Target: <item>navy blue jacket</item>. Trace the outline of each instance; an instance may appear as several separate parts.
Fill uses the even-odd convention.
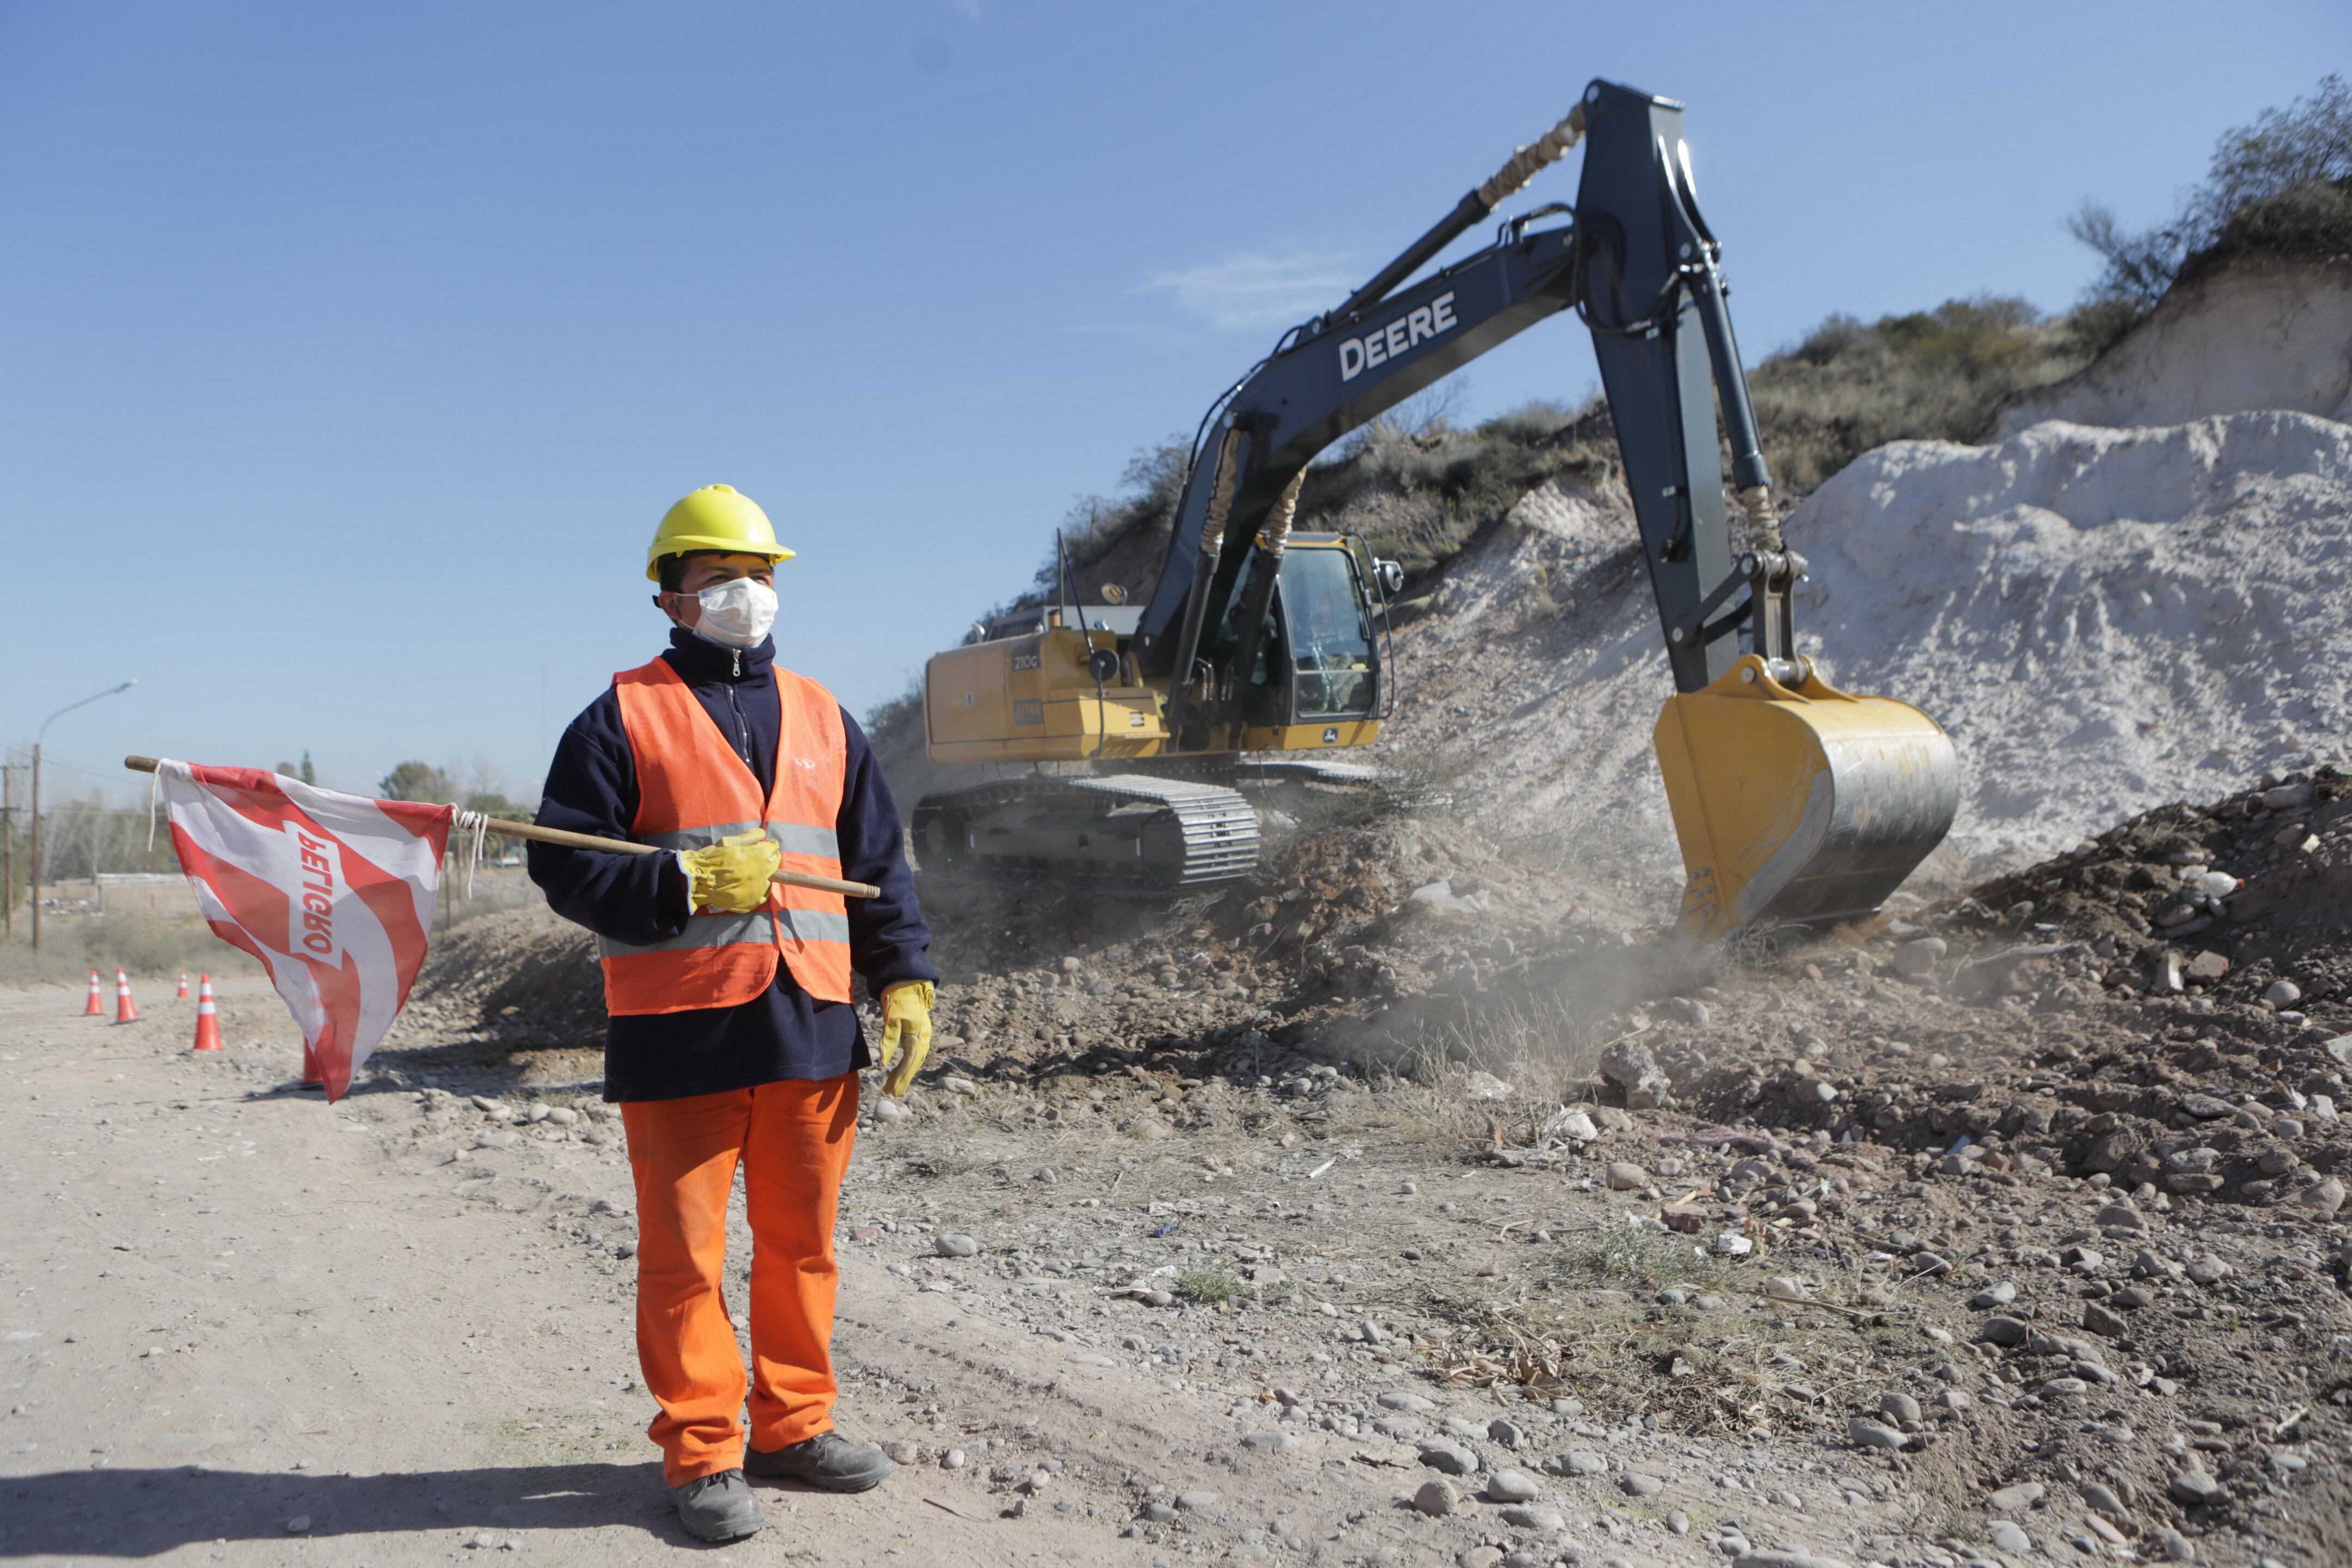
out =
[[[870,1064],[854,1007],[809,997],[780,963],[775,981],[763,995],[734,1007],[610,1017],[606,1038],[604,1098],[609,1100],[659,1100],[742,1089],[782,1079],[826,1080]],[[918,905],[894,800],[862,730],[843,711],[846,752],[843,799],[836,827],[845,878],[879,886],[878,899],[846,899],[853,966],[875,994],[898,981],[938,980],[927,955],[930,934]],[[528,869],[557,913],[617,942],[648,945],[680,934],[688,917],[687,881],[672,856],[630,856],[530,843]],[[549,770],[537,820],[540,825],[603,837],[629,839],[640,799],[635,769],[615,692],[610,688],[569,725]],[[664,658],[686,681],[729,743],[757,777],[763,798],[771,788],[779,732],[772,639],[739,654],[677,629]]]

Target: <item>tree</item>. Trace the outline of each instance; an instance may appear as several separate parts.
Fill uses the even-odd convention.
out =
[[[385,799],[451,805],[456,794],[446,773],[419,761],[410,760],[398,764],[378,784],[379,794]]]
[[[2147,312],[2200,256],[2232,249],[2258,237],[2267,248],[2297,248],[2298,230],[2341,229],[2340,192],[2352,178],[2352,85],[2335,73],[2322,79],[2314,93],[2283,110],[2265,110],[2253,125],[2227,131],[2217,142],[2204,183],[2190,192],[2173,219],[2140,231],[2126,230],[2105,205],[2087,201],[2067,223],[2071,235],[2099,254],[2107,266],[2084,296],[2086,307],[2108,307],[2108,315],[2126,327]],[[2251,231],[2232,237],[2247,216],[2275,207]]]

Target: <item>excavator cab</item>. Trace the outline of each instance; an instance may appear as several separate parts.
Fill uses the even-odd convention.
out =
[[[1375,574],[1365,569],[1370,559],[1360,540],[1338,534],[1302,533],[1292,536],[1283,555],[1259,636],[1253,641],[1247,675],[1234,668],[1245,643],[1241,627],[1261,555],[1250,556],[1236,584],[1220,637],[1205,650],[1207,658],[1239,689],[1240,752],[1289,751],[1368,743],[1381,710],[1382,687],[1377,619],[1382,608]]]

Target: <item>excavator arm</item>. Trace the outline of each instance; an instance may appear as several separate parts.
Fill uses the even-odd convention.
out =
[[[1233,687],[1203,656],[1204,629],[1221,625],[1239,584],[1248,584],[1224,669],[1250,668],[1307,466],[1334,441],[1553,313],[1574,308],[1592,333],[1675,686],[1655,737],[1688,875],[1682,925],[1702,939],[1749,925],[1846,917],[1874,909],[1942,839],[1958,807],[1958,762],[1943,731],[1906,704],[1837,692],[1797,653],[1790,601],[1806,564],[1781,542],[1720,271],[1719,247],[1698,206],[1680,104],[1598,80],[1566,119],[1512,159],[1338,309],[1296,327],[1204,417],[1161,574],[1131,645],[1143,671],[1171,679],[1170,731],[1195,732],[1218,718]],[[1493,243],[1412,283],[1407,280],[1581,138],[1587,144],[1576,206],[1546,205],[1502,224]],[[1749,547],[1734,559],[1719,440],[1728,440],[1731,478],[1749,522]]]

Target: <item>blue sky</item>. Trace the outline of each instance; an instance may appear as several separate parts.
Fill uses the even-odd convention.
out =
[[[125,751],[267,765],[310,750],[329,784],[362,789],[412,755],[530,786],[567,717],[661,643],[641,555],[659,513],[688,488],[723,479],[761,500],[801,557],[780,573],[782,655],[862,712],[1029,575],[1073,500],[1111,487],[1136,448],[1181,429],[1291,321],[1337,300],[1603,75],[1680,99],[1751,361],[1839,310],[1867,317],[1990,290],[2063,309],[2095,269],[2063,222],[2086,195],[2148,222],[2200,174],[2216,134],[2302,94],[2352,49],[2352,13],[2339,4],[2200,5],[1083,5],[983,0],[833,5],[0,4],[0,740],[23,744],[51,709],[131,675],[139,688],[58,721],[49,739],[63,789],[116,781]],[[1468,369],[1465,414],[1592,385],[1589,349],[1563,318]],[[1572,161],[1513,205],[1572,196]]]

